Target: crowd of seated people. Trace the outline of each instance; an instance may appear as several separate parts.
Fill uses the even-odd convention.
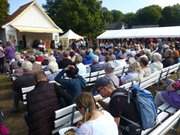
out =
[[[111,94],[108,94],[109,97],[115,89],[121,85],[128,82],[135,80],[139,80],[143,78],[148,76],[156,71],[159,71],[165,67],[172,65],[178,62],[179,54],[179,50],[175,47],[171,48],[171,47],[162,48],[164,53],[162,56],[159,52],[155,52],[153,48],[148,49],[142,44],[135,44],[131,43],[129,44],[125,44],[119,47],[112,47],[114,46],[107,47],[99,46],[101,47],[94,50],[90,48],[86,49],[78,50],[75,51],[70,49],[64,51],[55,49],[50,52],[42,52],[38,50],[28,51],[20,53],[16,53],[13,60],[10,61],[9,64],[11,71],[10,71],[15,78],[13,81],[13,88],[14,107],[13,111],[19,110],[19,102],[22,98],[21,88],[30,86],[35,85],[35,89],[27,95],[27,103],[28,109],[27,122],[31,132],[38,126],[38,121],[36,126],[31,125],[33,120],[36,115],[40,116],[38,112],[34,111],[34,113],[32,113],[31,109],[43,107],[48,113],[52,112],[47,119],[52,121],[52,115],[55,110],[73,103],[77,100],[74,100],[81,95],[86,86],[86,82],[84,76],[86,76],[89,72],[93,72],[103,70],[105,71],[105,77],[109,79],[111,83],[106,83],[109,84],[114,85],[114,87],[106,86],[108,87],[103,86],[102,95],[99,89],[99,93],[106,98],[108,91],[106,93],[105,89],[111,89]],[[114,70],[118,67],[122,67],[128,64],[128,71],[120,75],[114,74]],[[50,100],[53,101],[55,100],[57,106],[51,108],[52,110],[45,109],[44,102],[49,102],[48,106],[50,106]],[[122,110],[114,110],[113,105],[110,112],[114,117],[119,116]],[[53,84],[48,83],[48,81],[52,81],[54,80],[62,86],[57,86]],[[37,78],[38,74],[45,79],[38,81]],[[53,99],[45,94],[50,92],[51,90]],[[39,93],[38,96],[33,96],[32,97],[33,93]],[[55,86],[60,90],[54,92]],[[39,100],[43,100],[42,104],[38,104]],[[40,131],[37,131],[39,135],[41,135]],[[42,114],[47,115],[41,110]],[[117,124],[119,120],[120,119],[116,119]],[[115,100],[112,104],[116,104]],[[48,125],[48,127],[52,127],[52,125]],[[63,97],[57,95],[63,95],[64,99]],[[55,96],[58,100],[56,102]],[[53,105],[56,104],[52,101]],[[60,103],[63,103],[62,107]],[[33,102],[31,105],[31,100]],[[36,101],[36,97],[37,99],[37,104]],[[35,108],[35,104],[37,105]],[[128,110],[124,110],[125,112]]]

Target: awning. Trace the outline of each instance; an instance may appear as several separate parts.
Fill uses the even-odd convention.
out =
[[[54,28],[45,28],[35,27],[21,26],[14,26],[13,24],[12,28],[13,27],[19,31],[21,32],[25,32],[40,33],[56,33],[57,32],[61,33],[64,32],[60,29]]]
[[[180,26],[171,26],[169,27],[160,27],[144,28],[128,29],[112,30],[108,30],[103,33],[96,38],[98,39],[115,39],[132,38],[166,38],[170,37],[174,38],[176,37],[180,37]]]
[[[66,33],[60,36],[60,39],[69,39],[67,40],[74,39],[79,40],[80,39],[84,39],[84,37],[77,34],[71,30],[68,30]]]

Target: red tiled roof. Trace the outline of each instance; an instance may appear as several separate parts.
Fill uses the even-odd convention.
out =
[[[30,2],[19,7],[20,8],[16,10],[13,14],[8,16],[5,24],[13,20],[14,19],[24,11],[27,7],[33,3],[33,1]]]

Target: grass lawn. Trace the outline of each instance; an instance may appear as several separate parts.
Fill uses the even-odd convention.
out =
[[[11,113],[10,110],[11,110],[13,106],[12,95],[12,84],[8,77],[5,75],[0,75],[0,110],[4,112],[5,116],[5,122],[7,126],[10,130],[10,135],[28,135],[28,129],[24,120],[24,113],[23,108],[21,112],[15,113]]]

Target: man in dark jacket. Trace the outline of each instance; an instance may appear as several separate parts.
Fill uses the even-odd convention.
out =
[[[74,65],[68,65],[67,68],[66,68],[59,73],[55,78],[55,81],[59,82],[64,89],[68,91],[66,92],[69,93],[69,94],[72,98],[72,102],[74,102],[74,99],[78,96],[79,96],[82,90],[83,89],[84,89],[86,85],[86,81],[79,75],[78,74],[78,68]],[[68,78],[64,78],[64,74],[65,72]]]
[[[54,111],[59,109],[63,107],[63,105],[58,102],[58,98],[55,89],[55,84],[51,83],[48,83],[48,81],[47,76],[43,73],[45,72],[38,72],[36,76],[37,84],[34,90],[33,90],[27,94],[27,113],[26,118],[25,116],[29,129],[29,134],[32,135],[51,135],[51,133],[53,129]]]
[[[15,112],[18,110],[19,106],[19,101],[22,100],[22,90],[21,90],[22,88],[31,86],[35,85],[35,77],[33,73],[32,72],[32,63],[28,61],[24,61],[26,62],[23,62],[22,66],[23,70],[23,75],[18,77],[17,77],[15,81],[13,81],[13,95],[14,103],[14,107],[12,111]]]

